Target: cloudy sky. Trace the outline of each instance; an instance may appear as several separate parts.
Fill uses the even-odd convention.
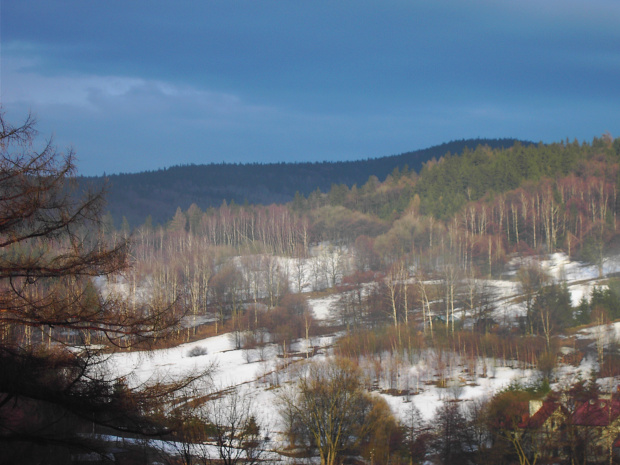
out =
[[[37,117],[42,135],[52,135],[60,148],[71,144],[77,151],[80,171],[85,174],[131,172],[188,163],[347,160],[396,154],[458,139],[474,137],[515,137],[534,141],[589,140],[606,132],[620,137],[620,3],[616,0],[422,0],[244,0],[122,0],[0,0],[0,97],[6,117],[16,122],[30,111]]]

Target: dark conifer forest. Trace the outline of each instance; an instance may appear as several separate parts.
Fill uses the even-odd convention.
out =
[[[179,206],[185,211],[193,202],[202,209],[220,206],[223,201],[241,204],[259,204],[286,203],[292,200],[297,192],[306,196],[316,189],[326,192],[332,185],[361,186],[373,175],[382,181],[396,169],[419,172],[425,162],[434,158],[440,158],[448,153],[459,154],[466,148],[473,149],[482,144],[490,148],[510,147],[515,143],[515,139],[471,139],[446,143],[426,149],[390,156],[356,161],[308,163],[248,164],[220,164],[175,166],[155,171],[130,174],[115,174],[98,178],[83,178],[79,181],[84,185],[102,186],[105,177],[106,183],[108,209],[119,226],[123,216],[134,226],[142,224],[148,214],[154,221],[160,223],[167,221]]]

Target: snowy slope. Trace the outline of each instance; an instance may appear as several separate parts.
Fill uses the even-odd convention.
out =
[[[200,387],[205,391],[222,390],[235,386],[243,386],[244,392],[253,397],[253,405],[262,423],[277,441],[283,428],[278,413],[278,396],[281,388],[294,382],[294,367],[304,362],[304,356],[286,360],[278,356],[279,348],[270,345],[265,352],[265,360],[248,363],[245,351],[235,349],[233,341],[229,335],[224,334],[168,349],[149,352],[130,352],[112,355],[106,362],[117,375],[125,376],[130,384],[135,386],[157,380],[177,379],[189,373],[196,373],[211,366],[217,367],[209,382]],[[382,393],[397,416],[405,418],[412,402],[427,419],[432,417],[438,407],[446,400],[466,402],[489,397],[515,380],[522,380],[526,385],[538,376],[534,370],[504,361],[479,358],[473,368],[452,354],[449,368],[438,369],[436,354],[429,350],[418,356],[414,363],[401,363],[398,370],[396,386],[378,385],[378,391],[384,391],[391,387],[410,390],[410,396],[395,396]],[[583,296],[588,296],[593,286],[600,282],[596,267],[569,261],[564,254],[554,254],[539,261],[541,266],[555,281],[566,279],[575,306]],[[493,293],[496,305],[495,316],[499,321],[507,321],[525,313],[525,305],[518,301],[519,287],[514,276],[501,280],[488,280],[484,283]],[[329,320],[334,318],[334,303],[338,298],[337,293],[326,297],[309,299],[309,304],[317,320]],[[586,377],[596,362],[587,356],[578,367],[560,367],[558,384],[574,382],[579,376]],[[606,327],[593,327],[582,330],[577,336],[594,340],[604,332],[607,342],[620,338],[620,322]],[[324,348],[314,357],[319,359],[329,355],[329,349],[335,338],[330,336],[306,341],[301,339],[292,349],[304,354],[309,345]],[[620,257],[605,260],[604,274],[620,271]],[[362,363],[361,367],[370,378],[374,377],[373,368]],[[438,387],[439,372],[447,380],[446,387]],[[190,351],[201,348],[205,355],[190,356]],[[394,362],[386,354],[385,367]]]

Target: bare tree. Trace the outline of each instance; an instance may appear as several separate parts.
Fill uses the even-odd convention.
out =
[[[399,323],[399,303],[400,291],[401,277],[399,264],[397,263],[390,268],[386,274],[384,282],[393,322],[395,328],[397,328]]]
[[[265,433],[264,428],[259,422],[256,414],[252,408],[253,398],[246,393],[241,392],[236,388],[216,399],[208,402],[200,409],[208,429],[208,433],[217,453],[217,457],[208,456],[209,463],[221,463],[225,465],[234,465],[240,463],[251,465],[261,462],[264,453]]]
[[[456,296],[459,290],[460,280],[460,270],[455,263],[447,262],[442,267],[442,273],[444,292],[444,298],[446,317],[446,332],[449,328],[454,334],[454,322],[455,318],[454,311],[454,305]]]
[[[293,442],[297,441],[317,448],[322,465],[334,465],[341,462],[344,451],[357,447],[369,436],[386,427],[386,422],[377,422],[377,418],[385,418],[385,414],[378,415],[377,410],[384,412],[387,407],[365,392],[358,368],[346,359],[336,359],[308,365],[306,371],[302,373],[295,389],[287,390],[280,396],[281,404],[281,414],[287,426],[289,436]]]
[[[433,297],[434,286],[430,284],[426,281],[426,277],[421,270],[418,270],[415,277],[420,301],[422,307],[424,332],[426,332],[428,328],[432,337],[433,335],[433,315],[430,303]],[[427,325],[427,318],[428,320],[428,326]]]

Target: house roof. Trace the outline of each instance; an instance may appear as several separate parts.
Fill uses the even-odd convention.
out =
[[[553,401],[544,401],[539,409],[534,414],[530,416],[526,409],[527,409],[528,404],[523,402],[521,407],[523,410],[522,419],[518,426],[521,428],[535,429],[541,427],[547,420],[560,406],[559,404]]]
[[[585,402],[580,406],[576,410],[573,417],[573,424],[580,426],[607,426],[620,416],[620,399],[592,399],[589,401]]]
[[[559,406],[556,402],[550,401],[545,401],[540,409],[533,415],[529,419],[525,427],[528,428],[538,428],[542,426],[552,414],[556,411]]]

